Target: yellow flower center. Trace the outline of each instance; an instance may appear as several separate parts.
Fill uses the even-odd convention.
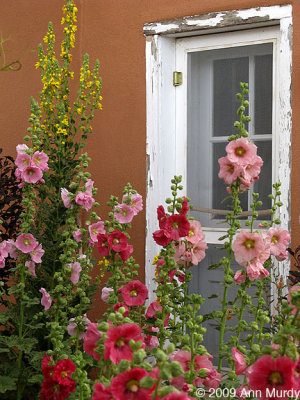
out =
[[[255,244],[255,242],[253,240],[249,239],[248,239],[244,242],[244,246],[248,249],[253,249]]]
[[[136,297],[138,295],[136,291],[134,290],[133,289],[130,293],[131,298],[132,297]]]
[[[269,375],[269,382],[274,385],[278,385],[282,384],[283,380],[281,375],[280,372],[275,371],[273,372]]]
[[[178,225],[179,227],[178,222],[173,222],[172,225],[173,228],[178,229]]]
[[[25,238],[23,242],[25,246],[29,246],[31,244],[30,239],[26,238],[26,240]]]
[[[61,374],[61,376],[63,379],[67,377],[68,376],[68,372],[66,371],[62,371]]]
[[[190,230],[188,235],[189,237],[193,237],[194,235],[194,231],[192,230]]]
[[[134,393],[135,393],[139,390],[139,386],[138,381],[134,380],[129,381],[126,385],[126,388],[130,391]]]
[[[235,152],[237,156],[243,156],[245,153],[246,152],[244,148],[243,147],[239,147],[235,149]]]
[[[116,342],[116,346],[121,347],[123,347],[125,344],[124,338],[122,337],[120,338],[118,338]]]
[[[272,243],[277,243],[278,241],[278,237],[277,236],[273,236],[271,240]]]
[[[113,241],[114,244],[118,244],[119,243],[119,239],[115,238]]]

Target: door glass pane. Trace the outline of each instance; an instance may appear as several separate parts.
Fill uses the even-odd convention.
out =
[[[272,190],[272,144],[271,139],[267,141],[254,141],[258,148],[258,155],[263,159],[264,163],[261,170],[260,177],[254,184],[253,190],[261,195],[259,198],[263,203],[261,209],[270,209],[272,205],[271,203],[271,199],[268,197]],[[267,220],[270,219],[270,215],[266,216],[259,217],[259,219]]]
[[[236,93],[240,92],[240,82],[249,82],[249,59],[247,56],[242,58],[234,58],[215,60],[213,64],[213,136],[228,136],[234,133],[234,123],[237,119],[237,110],[240,105],[240,101],[236,97]]]
[[[272,134],[272,101],[269,100],[272,99],[272,54],[269,54],[261,56],[255,56],[255,96],[254,107],[255,111],[254,120],[254,125],[253,134]]]

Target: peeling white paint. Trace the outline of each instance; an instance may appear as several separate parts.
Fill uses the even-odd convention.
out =
[[[225,14],[225,13],[220,12],[217,16],[213,18],[203,19],[195,20],[197,19],[189,20],[188,17],[186,21],[185,21],[188,26],[203,27],[215,27],[221,23],[223,21]]]
[[[237,17],[244,19],[242,20],[247,20],[250,18],[261,18],[266,17],[272,20],[281,20],[284,18],[288,18],[291,16],[292,12],[292,6],[290,5],[285,5],[283,6],[273,6],[269,7],[253,8],[244,10],[240,10],[236,11],[237,13]]]

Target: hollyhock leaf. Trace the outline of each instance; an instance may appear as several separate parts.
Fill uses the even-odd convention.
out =
[[[141,388],[151,389],[155,383],[156,382],[152,377],[148,376],[147,376],[143,378],[142,378],[139,383]]]
[[[15,390],[17,378],[13,378],[9,376],[5,376],[1,375],[0,378],[0,393],[4,393],[7,391],[11,391]]]

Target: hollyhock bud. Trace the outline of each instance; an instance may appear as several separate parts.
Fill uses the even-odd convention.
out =
[[[47,289],[42,288],[39,290],[42,294],[41,304],[44,306],[45,311],[49,309],[51,307],[52,301],[50,294],[45,290]]]
[[[70,279],[73,284],[77,284],[79,282],[80,274],[80,273],[82,270],[80,263],[77,261],[72,264],[69,264],[67,265],[71,267],[72,271]]]
[[[109,297],[110,293],[114,291],[112,288],[104,287],[102,290],[101,298],[104,302],[108,302],[107,301]]]
[[[244,271],[240,270],[236,272],[234,278],[235,283],[239,284],[245,282],[246,280],[246,273],[245,275]]]
[[[35,267],[35,262],[31,261],[26,261],[25,264],[26,268],[27,266],[31,275],[32,276],[36,276]]]
[[[66,188],[61,188],[61,197],[65,207],[68,208],[72,208],[70,196],[69,197],[70,193]]]

